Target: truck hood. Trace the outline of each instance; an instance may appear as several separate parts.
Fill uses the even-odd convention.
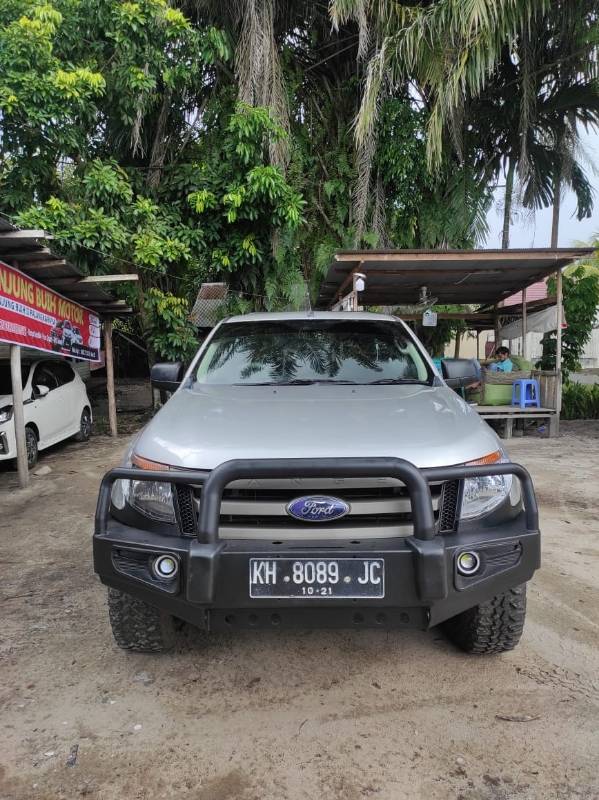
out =
[[[2,408],[8,405],[12,405],[13,403],[13,395],[11,394],[7,394],[5,395],[0,395],[0,408]]]
[[[497,437],[472,408],[446,386],[399,385],[379,386],[323,385],[275,387],[243,386],[211,386],[196,384],[180,388],[141,433],[135,444],[135,452],[148,459],[176,467],[210,469],[229,459],[360,457],[402,457],[420,467],[446,466],[474,460],[500,448]]]

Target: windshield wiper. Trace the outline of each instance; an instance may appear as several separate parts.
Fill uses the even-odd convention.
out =
[[[431,385],[426,381],[419,380],[413,379],[400,379],[387,378],[371,381],[362,385],[382,385],[386,384],[390,385],[394,384],[401,385]]]
[[[347,380],[343,380],[320,378],[314,379],[295,379],[283,382],[278,385],[299,385],[322,384],[356,385],[356,381]]]
[[[292,379],[287,381],[262,382],[258,383],[238,383],[232,384],[238,386],[299,386],[321,384],[323,384],[357,385],[355,381],[329,379]]]
[[[319,379],[293,379],[289,381],[279,382],[273,385],[303,385],[326,384],[352,385],[356,385],[355,381],[318,378]]]

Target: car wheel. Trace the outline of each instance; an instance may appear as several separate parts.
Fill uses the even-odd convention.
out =
[[[85,408],[82,412],[80,422],[80,428],[79,433],[75,435],[76,441],[84,442],[89,440],[91,435],[92,426],[91,413],[89,409]]]
[[[451,641],[461,649],[471,654],[495,654],[511,650],[518,644],[523,630],[526,611],[526,583],[497,595],[490,600],[473,607],[442,623],[441,627]]]
[[[172,649],[176,642],[177,630],[174,617],[127,593],[114,588],[108,588],[108,606],[110,622],[114,638],[119,648],[140,652],[163,652]]]
[[[34,430],[30,427],[25,427],[25,436],[28,468],[31,469],[37,464],[38,458],[38,441]]]

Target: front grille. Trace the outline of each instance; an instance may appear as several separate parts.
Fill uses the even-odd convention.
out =
[[[223,500],[232,499],[255,501],[289,502],[303,494],[329,494],[335,496],[341,496],[348,503],[357,500],[370,500],[387,498],[408,497],[404,486],[398,485],[396,486],[349,487],[331,486],[326,489],[309,489],[296,487],[264,489],[230,488],[223,491]]]
[[[362,486],[356,486],[356,479],[345,481],[317,481],[313,482],[279,481],[261,481],[259,487],[254,487],[255,481],[236,481],[223,492],[220,521],[220,534],[222,538],[310,538],[314,539],[327,538],[327,531],[332,537],[342,539],[387,537],[412,534],[412,519],[409,495],[405,486],[391,479],[385,480],[385,485],[365,479]],[[286,513],[286,505],[295,498],[311,494],[332,495],[349,503],[351,510],[349,514],[337,520],[320,524],[295,519]],[[459,498],[459,481],[430,485],[437,530],[444,533],[455,530],[457,523],[457,509]],[[201,487],[180,485],[176,487],[177,512],[181,533],[192,536],[197,532]]]
[[[443,486],[441,498],[438,528],[440,533],[450,533],[457,530],[458,518],[458,507],[460,492],[460,481],[448,481]]]
[[[411,514],[407,513],[399,514],[351,514],[342,518],[324,523],[328,531],[340,528],[348,528],[348,523],[351,528],[366,527],[411,523]],[[282,517],[269,516],[225,515],[220,516],[221,524],[234,524],[238,526],[267,527],[280,528]],[[317,527],[319,523],[307,522],[290,517],[285,517],[285,527],[307,529],[307,527]]]
[[[181,532],[185,534],[192,534],[196,533],[197,529],[196,512],[192,487],[180,484],[176,484],[177,511],[178,511],[179,524]]]

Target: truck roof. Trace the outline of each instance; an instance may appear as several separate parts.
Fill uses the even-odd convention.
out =
[[[228,323],[250,321],[270,321],[328,319],[383,321],[393,321],[397,322],[398,318],[391,315],[368,312],[342,311],[300,311],[298,312],[252,312],[247,314],[234,316],[227,318],[224,322]]]

